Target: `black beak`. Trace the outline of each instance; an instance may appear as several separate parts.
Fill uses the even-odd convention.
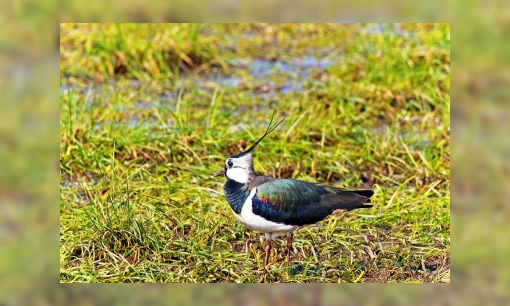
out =
[[[213,175],[216,177],[216,176],[225,175],[226,171],[225,173],[225,169],[223,169]]]

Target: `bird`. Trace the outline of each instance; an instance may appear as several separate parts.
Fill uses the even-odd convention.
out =
[[[301,226],[314,224],[339,211],[349,211],[355,209],[372,207],[370,198],[375,193],[371,189],[355,190],[349,190],[337,187],[291,179],[279,179],[256,173],[254,169],[252,152],[255,147],[281,123],[285,118],[272,126],[274,114],[263,136],[256,141],[253,145],[241,153],[228,157],[225,162],[223,169],[213,175],[218,176],[223,175],[226,179],[224,186],[224,195],[233,212],[236,219],[250,230],[254,230],[265,234],[266,239],[264,269],[268,266],[271,248],[271,240],[279,236],[286,235],[287,239],[287,266],[290,266],[293,237],[293,232]]]

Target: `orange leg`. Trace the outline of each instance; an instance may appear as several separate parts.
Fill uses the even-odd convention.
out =
[[[287,235],[287,246],[288,250],[287,255],[287,265],[290,266],[290,259],[292,248],[293,234],[291,233]]]
[[[269,258],[271,247],[271,239],[268,239],[266,238],[265,259],[265,266],[269,265],[268,264]]]

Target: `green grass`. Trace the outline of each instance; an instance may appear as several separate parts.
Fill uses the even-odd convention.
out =
[[[60,282],[450,282],[450,116],[449,27],[445,25],[405,25],[401,27],[407,35],[401,35],[388,26],[379,33],[367,33],[371,25],[346,26],[338,25],[61,25],[60,212]],[[375,192],[373,209],[346,213],[295,231],[293,265],[289,270],[285,264],[286,247],[284,239],[276,240],[267,273],[262,270],[264,252],[259,233],[248,230],[236,221],[223,195],[223,178],[212,177],[228,156],[238,153],[255,141],[264,131],[274,108],[288,118],[254,150],[255,168],[259,173],[351,188],[372,188]],[[326,69],[297,67],[305,76],[278,70],[273,60],[290,62],[312,56],[330,61]],[[241,64],[256,57],[271,65],[261,77]],[[238,80],[236,86],[221,85],[224,78]],[[114,69],[121,59],[125,69]],[[185,57],[193,59],[193,65],[186,64]]]

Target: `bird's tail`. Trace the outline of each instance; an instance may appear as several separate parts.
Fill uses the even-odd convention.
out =
[[[355,190],[351,191],[359,195],[366,197],[367,199],[366,203],[370,203],[371,202],[370,198],[374,193],[374,191],[372,190]]]
[[[340,190],[336,192],[337,198],[335,206],[336,209],[340,209],[348,211],[356,209],[370,208],[374,206],[366,203],[371,203],[370,197],[375,193],[371,190]]]

